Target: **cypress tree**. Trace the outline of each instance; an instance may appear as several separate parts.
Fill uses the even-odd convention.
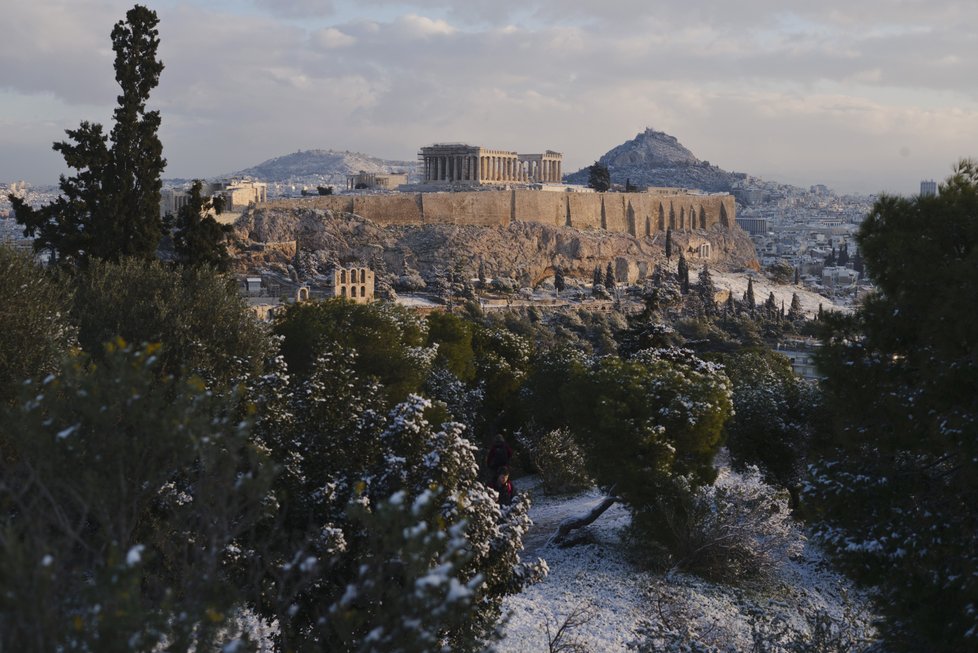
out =
[[[115,26],[111,34],[116,80],[121,88],[110,134],[105,135],[101,124],[83,121],[76,130],[65,130],[70,140],[55,143],[53,148],[61,153],[69,167],[79,171],[74,176],[60,178],[61,197],[36,211],[18,199],[11,198],[17,221],[25,226],[25,234],[35,236],[34,249],[50,251],[53,261],[83,265],[91,258],[117,260],[124,257],[153,258],[164,230],[159,211],[161,192],[161,175],[165,166],[159,137],[160,115],[158,111],[148,111],[146,105],[151,90],[157,86],[164,65],[156,57],[159,44],[156,12],[136,4]]]
[[[690,285],[689,282],[689,270],[687,262],[684,255],[680,253],[677,269],[677,276],[682,294],[688,294]]]
[[[600,267],[599,265],[596,265],[593,274],[593,286],[603,285],[603,279]]]
[[[555,288],[558,294],[564,290],[566,286],[564,274],[562,269],[559,265],[555,270],[554,283]]]
[[[753,282],[752,278],[749,278],[747,290],[745,292],[743,301],[749,312],[753,316],[756,306],[755,296],[754,295]]]
[[[665,254],[667,259],[671,259],[672,251],[672,243],[671,228],[667,228],[666,232],[665,245]]]
[[[604,277],[604,284],[606,288],[610,289],[614,288],[616,283],[614,271],[611,262],[608,262],[605,272]]]
[[[798,294],[793,292],[791,303],[787,314],[787,318],[789,321],[794,322],[804,319],[804,314]]]

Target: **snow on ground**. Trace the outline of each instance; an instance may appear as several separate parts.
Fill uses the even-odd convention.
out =
[[[756,304],[760,307],[773,291],[779,309],[783,301],[786,310],[790,307],[793,293],[797,293],[803,309],[808,317],[814,317],[818,312],[819,303],[826,310],[830,309],[848,312],[850,308],[822,295],[805,289],[797,285],[779,285],[760,275],[754,275],[754,293]],[[727,273],[710,270],[711,276],[717,289],[732,291],[735,299],[740,300],[746,291],[748,284],[748,275],[741,273]],[[691,270],[690,275],[693,282],[696,270]]]
[[[873,632],[867,625],[871,618],[865,597],[847,589],[847,579],[829,569],[817,547],[806,542],[802,553],[793,560],[785,560],[780,573],[762,586],[737,587],[715,584],[675,570],[660,574],[636,568],[626,557],[620,538],[630,519],[627,509],[616,504],[587,528],[588,542],[564,549],[547,544],[561,520],[585,514],[604,497],[595,489],[570,497],[555,497],[544,494],[536,477],[520,479],[517,490],[530,492],[533,502],[530,514],[535,523],[526,537],[524,559],[545,558],[551,571],[545,579],[503,602],[506,621],[501,651],[533,653],[548,650],[547,626],[553,634],[574,610],[583,610],[587,621],[569,633],[587,651],[624,652],[637,639],[636,628],[644,619],[722,650],[752,650],[750,614],[777,615],[800,631],[809,630],[812,616],[823,613],[843,622],[847,611],[856,616],[853,623],[868,636]]]
[[[563,549],[547,545],[547,540],[566,517],[584,515],[604,497],[596,489],[572,497],[557,498],[544,495],[536,482],[524,479],[517,489],[530,492],[534,503],[530,512],[535,524],[525,539],[524,560],[542,557],[548,561],[550,573],[543,581],[527,588],[519,595],[507,598],[503,610],[508,619],[502,650],[514,653],[535,653],[548,650],[547,623],[554,632],[567,616],[578,607],[590,612],[591,620],[574,631],[574,635],[585,642],[587,650],[613,652],[626,650],[627,643],[633,639],[633,626],[647,611],[646,588],[651,584],[651,576],[636,570],[625,560],[618,533],[629,523],[629,513],[619,505],[612,506],[589,528],[593,542]]]

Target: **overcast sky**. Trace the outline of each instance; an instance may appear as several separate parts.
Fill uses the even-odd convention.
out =
[[[554,149],[565,153],[565,171],[575,170],[649,126],[674,135],[698,156],[727,169],[802,185],[824,183],[840,191],[915,193],[921,179],[943,179],[958,158],[978,155],[978,2],[974,0],[419,0],[162,0],[148,5],[160,14],[161,57],[166,67],[150,102],[162,112],[167,177],[206,177],[234,171],[298,149],[348,149],[387,158],[414,159],[421,145],[450,140],[524,152]],[[50,144],[83,119],[108,123],[116,96],[109,32],[132,4],[111,0],[3,0],[0,55],[0,180],[53,183],[65,167]]]

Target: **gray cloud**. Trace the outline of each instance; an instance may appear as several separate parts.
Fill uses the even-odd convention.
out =
[[[689,3],[628,0],[599,3],[563,0],[469,2],[368,0],[353,3],[255,0],[267,14],[239,14],[180,3],[160,8],[161,56],[167,66],[153,100],[161,109],[169,176],[200,176],[232,171],[299,148],[326,147],[360,150],[387,157],[412,158],[420,145],[437,140],[463,140],[522,150],[553,148],[565,151],[569,168],[584,165],[648,125],[673,133],[699,155],[727,168],[875,189],[921,177],[940,177],[956,157],[978,153],[978,97],[975,89],[978,6],[971,2],[788,2],[771,0]],[[93,116],[82,113],[115,101],[108,33],[129,6],[124,1],[47,1],[12,8],[22,29],[0,44],[0,56],[15,65],[0,67],[0,86],[40,104],[50,95],[62,100],[60,129]],[[0,122],[0,179],[23,175],[6,148],[24,149],[23,135],[48,133]],[[304,26],[295,16],[321,16]],[[345,16],[342,21],[324,22],[321,15]],[[49,157],[47,137],[36,145]],[[391,19],[370,19],[379,10]]]

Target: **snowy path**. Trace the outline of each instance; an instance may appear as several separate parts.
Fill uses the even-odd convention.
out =
[[[634,568],[623,556],[619,533],[629,522],[628,512],[620,506],[614,505],[586,530],[593,541],[565,549],[546,545],[549,539],[564,518],[582,516],[603,499],[603,495],[595,490],[569,497],[547,497],[530,478],[524,479],[520,490],[529,491],[534,502],[530,513],[535,523],[525,538],[524,559],[545,558],[551,573],[542,582],[527,588],[524,592],[505,601],[504,608],[508,618],[502,650],[515,653],[535,653],[548,650],[546,624],[554,632],[572,611],[581,607],[590,617],[589,621],[571,633],[590,651],[626,652],[627,643],[634,638],[632,631],[635,624],[647,611],[646,589],[653,583],[650,575]]]

